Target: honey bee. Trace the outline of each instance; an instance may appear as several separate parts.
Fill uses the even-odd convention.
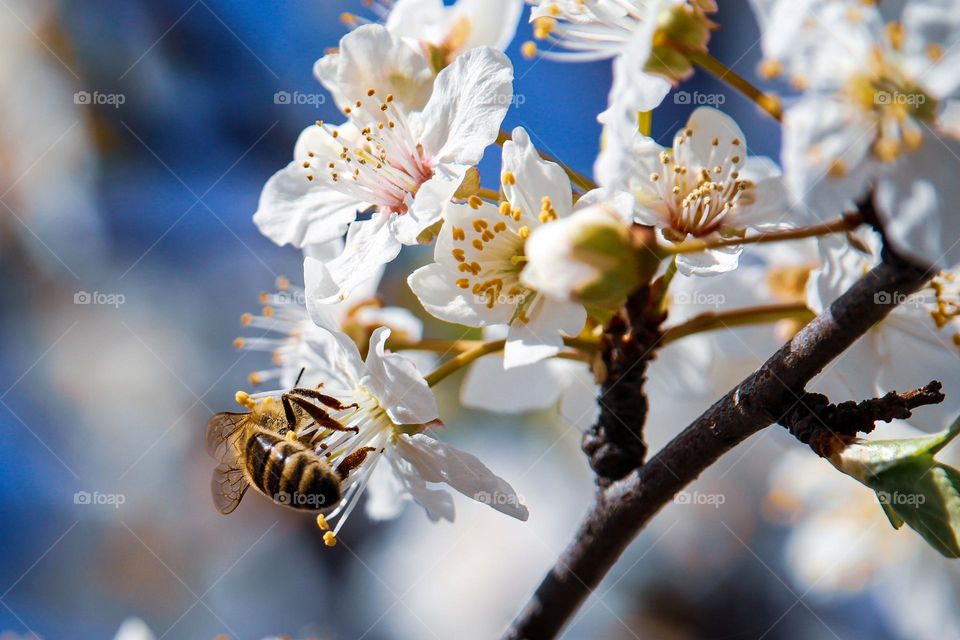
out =
[[[243,394],[251,411],[242,413],[222,412],[212,417],[207,427],[207,451],[220,462],[213,474],[211,487],[215,505],[222,514],[234,511],[250,486],[276,503],[298,510],[321,511],[337,504],[341,498],[341,483],[366,454],[346,456],[334,470],[328,462],[329,453],[318,453],[314,447],[302,441],[296,434],[315,423],[325,433],[340,431],[358,433],[357,427],[346,427],[331,416],[323,406],[340,412],[359,406],[343,404],[335,398],[307,388],[295,388],[281,395],[279,404],[272,396],[254,404]]]

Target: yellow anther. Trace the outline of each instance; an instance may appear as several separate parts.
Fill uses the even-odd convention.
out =
[[[840,159],[834,159],[831,163],[828,169],[828,174],[831,178],[838,179],[847,175],[847,168],[844,162]]]
[[[237,337],[233,342],[234,347],[238,349],[242,349],[245,345],[246,344],[244,338],[240,337]]]
[[[273,317],[275,313],[275,311],[272,307],[268,306],[264,306],[262,312],[263,316],[269,318]]]
[[[318,526],[321,530],[326,531],[330,531],[330,526],[323,514],[318,514],[316,520]]]
[[[472,225],[474,229],[477,233],[481,233],[483,230],[487,229],[488,225],[486,221],[482,219],[475,219]]]
[[[503,172],[502,181],[503,185],[512,185],[516,184],[516,179],[514,174],[509,171]]]
[[[457,286],[460,288],[465,289],[469,288],[469,280],[465,278],[461,278],[456,281]]]
[[[499,221],[494,225],[493,230],[498,233],[505,231],[507,227],[506,223],[502,221]]]
[[[270,298],[270,294],[267,292],[261,292],[259,295],[259,301],[261,305],[265,305],[269,302]]]
[[[241,323],[243,326],[247,326],[251,324],[253,320],[252,314],[248,313],[244,313],[241,317]]]
[[[291,430],[286,432],[284,436],[287,441],[294,442],[298,441],[297,433],[293,430]]]
[[[340,21],[348,26],[352,26],[356,24],[359,20],[357,16],[348,12],[344,12],[340,14]]]
[[[480,197],[476,195],[472,195],[468,200],[470,207],[474,209],[478,209],[483,205],[483,201]]]
[[[511,207],[509,202],[504,201],[500,203],[499,208],[500,213],[506,216],[511,215]]]
[[[536,43],[532,41],[525,41],[521,48],[521,52],[524,57],[528,59],[534,58],[537,54],[538,49]]]
[[[478,251],[482,251],[484,247],[483,242],[479,239],[474,239],[472,243],[472,246]]]
[[[529,237],[530,233],[530,228],[527,226],[521,226],[517,233],[520,237],[525,240]]]
[[[488,242],[495,238],[495,234],[488,229],[483,231],[481,238],[484,242]]]
[[[452,255],[457,262],[464,262],[466,258],[465,259],[465,254],[464,250],[460,248],[456,248],[451,251]]]
[[[248,379],[251,385],[255,386],[259,386],[263,381],[262,377],[259,373],[253,372],[248,375]]]
[[[548,16],[538,17],[534,22],[534,37],[539,40],[543,40],[549,37],[556,25],[556,19]]]
[[[514,208],[516,209],[512,209],[511,214],[513,218],[515,221],[519,221],[521,219],[522,215],[522,211],[519,209]]]
[[[452,229],[452,236],[455,241],[465,241],[466,235],[464,229],[454,226]]]
[[[284,276],[279,276],[276,281],[276,288],[281,291],[287,291],[290,286],[290,280]]]
[[[323,540],[326,546],[333,547],[337,545],[337,540],[335,536],[332,531],[327,531],[323,536]]]
[[[777,60],[763,60],[760,65],[758,71],[761,76],[766,79],[773,79],[782,75],[784,69],[782,64]]]
[[[249,394],[243,391],[237,391],[235,395],[235,402],[240,405],[248,409],[252,409],[255,405],[255,403],[252,399]]]

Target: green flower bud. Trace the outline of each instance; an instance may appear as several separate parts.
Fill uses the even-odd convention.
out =
[[[568,217],[544,226],[535,231],[526,244],[528,263],[521,277],[529,286],[556,298],[569,300],[592,307],[617,308],[636,289],[649,282],[663,257],[657,247],[654,234],[648,228],[631,226],[623,217],[612,210],[600,205],[585,208]]]

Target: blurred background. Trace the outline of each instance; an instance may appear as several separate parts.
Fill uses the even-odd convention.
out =
[[[578,446],[589,404],[576,415],[554,410],[509,417],[459,409],[455,379],[440,386],[447,439],[475,454],[513,483],[532,511],[529,523],[517,523],[458,497],[458,522],[432,526],[415,506],[394,522],[375,525],[356,514],[335,549],[325,549],[312,521],[252,495],[228,518],[216,513],[208,493],[212,463],[202,445],[209,415],[231,408],[233,395],[265,361],[231,347],[242,315],[281,274],[301,280],[300,252],[271,245],[250,222],[262,184],[289,160],[298,131],[315,119],[337,120],[337,112],[311,75],[312,64],[347,31],[337,17],[345,10],[370,15],[360,1],[94,0],[0,0],[0,260],[7,281],[0,305],[0,505],[0,630],[6,638],[112,638],[125,618],[141,618],[157,638],[396,638],[493,638],[504,628],[568,540],[592,495],[591,476]],[[954,629],[953,569],[937,569],[937,597],[914,588],[930,556],[907,543],[864,547],[858,538],[802,529],[804,503],[822,501],[808,485],[825,469],[807,456],[785,471],[776,471],[799,445],[771,428],[719,462],[680,502],[669,506],[635,544],[566,630],[564,638],[912,638],[921,618],[931,630]],[[518,101],[505,126],[527,126],[537,146],[589,173],[601,136],[594,116],[607,105],[609,63],[570,65],[521,58],[518,47],[531,36],[525,21],[508,53],[516,65]],[[653,130],[665,142],[699,103],[722,107],[743,123],[752,152],[777,157],[779,131],[740,97],[701,74],[658,111]],[[669,365],[684,354],[667,350],[651,371],[651,446],[661,445],[715,398],[677,387]],[[755,26],[743,3],[725,3],[713,47],[716,56],[750,78],[760,56]],[[386,275],[383,297],[421,313],[402,276],[429,258],[429,250],[409,250]],[[836,507],[846,515],[871,499],[853,487],[851,500]],[[768,354],[753,352],[730,368],[745,371]],[[871,504],[864,530],[887,525]],[[481,167],[483,175],[498,176],[494,153]],[[893,573],[901,595],[889,597]],[[445,329],[427,320],[428,335]],[[279,91],[304,98],[278,101]]]

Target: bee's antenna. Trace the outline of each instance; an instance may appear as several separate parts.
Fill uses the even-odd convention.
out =
[[[306,368],[304,366],[300,371],[294,385],[294,387],[298,387],[301,379],[304,373]]]

